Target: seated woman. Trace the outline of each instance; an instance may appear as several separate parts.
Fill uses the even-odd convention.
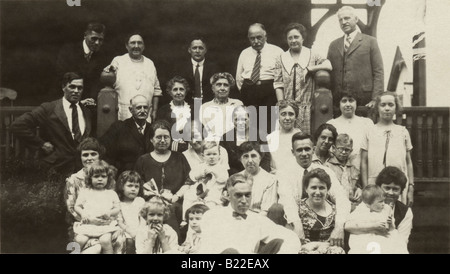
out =
[[[105,152],[104,147],[94,138],[90,137],[83,140],[79,145],[77,149],[80,154],[81,161],[83,168],[66,179],[66,182],[64,194],[64,198],[67,208],[66,221],[69,226],[68,230],[70,240],[73,240],[75,236],[73,233],[73,226],[74,222],[81,222],[82,218],[75,210],[75,204],[81,190],[86,188],[86,183],[85,181],[87,169],[95,162],[100,160],[103,156]],[[98,239],[93,238],[88,241],[81,253],[101,253],[101,247]],[[125,239],[120,230],[113,233],[112,238],[114,253],[120,253]],[[95,225],[107,225],[110,221],[97,217],[91,216],[88,220],[84,219],[85,223]],[[115,184],[108,185],[108,189],[115,189]]]
[[[331,180],[328,174],[321,168],[317,168],[308,172],[303,179],[303,187],[304,187],[308,197],[301,200],[299,208],[299,215],[302,222],[306,240],[303,244],[300,253],[307,254],[345,254],[344,250],[340,247],[336,246],[331,246],[328,241],[334,228],[336,211],[335,205],[328,201],[327,198],[328,192],[331,186]]]
[[[224,147],[228,153],[229,165],[230,167],[229,172],[230,176],[245,169],[240,160],[241,153],[240,152],[240,147],[244,142],[255,141],[266,146],[264,147],[268,152],[268,147],[264,142],[260,141],[260,134],[256,123],[251,122],[250,118],[250,114],[246,107],[237,106],[232,113],[232,120],[235,127],[223,135],[221,140],[220,145]],[[260,166],[267,172],[271,172],[270,162],[271,164],[271,158],[269,153],[267,153],[262,157]]]
[[[269,146],[271,158],[271,169],[274,174],[279,170],[284,169],[289,164],[296,165],[296,160],[292,153],[292,148],[291,141],[294,134],[301,131],[300,129],[295,127],[295,122],[299,114],[299,110],[295,101],[290,99],[278,101],[277,105],[279,108],[279,129],[271,133],[267,137],[267,142]]]
[[[182,193],[178,193],[181,187],[185,184],[188,179],[190,168],[188,162],[182,153],[170,150],[171,136],[170,124],[163,120],[157,120],[152,125],[151,139],[154,149],[153,151],[142,156],[137,160],[134,168],[144,180],[144,200],[149,198],[148,193],[154,191],[158,192],[166,202],[172,203],[170,207],[171,211],[171,217],[166,221],[175,231],[179,232],[179,225],[182,219],[181,201],[178,200],[184,195]]]
[[[187,141],[189,136],[184,136],[182,132],[186,132],[186,127],[189,127],[193,112],[190,105],[185,101],[186,95],[189,91],[189,85],[186,79],[179,76],[175,76],[167,82],[166,92],[173,98],[170,103],[159,108],[156,115],[156,120],[165,120],[170,124],[170,128],[176,129],[172,133],[173,142],[171,144],[179,147],[172,147],[172,150],[181,152],[187,149]]]
[[[222,135],[233,128],[232,117],[232,113],[235,107],[244,105],[241,100],[229,98],[230,88],[235,85],[235,81],[231,74],[225,72],[221,73],[217,73],[212,76],[210,80],[213,92],[216,97],[212,100],[203,104],[200,110],[200,120],[205,128],[208,136],[205,138],[211,138],[216,140],[220,139]]]

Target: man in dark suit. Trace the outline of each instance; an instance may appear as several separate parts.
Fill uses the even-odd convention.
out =
[[[200,104],[204,103],[214,99],[214,94],[212,91],[210,81],[211,76],[220,71],[219,66],[209,59],[205,58],[207,51],[207,47],[204,37],[196,36],[191,39],[188,49],[189,54],[191,55],[191,59],[178,66],[173,69],[175,75],[181,76],[187,80],[189,84],[191,92],[187,94],[186,99],[189,104],[193,104],[194,98],[201,99]],[[198,74],[195,73],[198,69]]]
[[[81,140],[89,136],[91,131],[91,127],[90,112],[83,105],[79,103],[83,92],[83,78],[79,75],[72,72],[64,73],[62,84],[62,88],[64,95],[62,99],[44,103],[32,111],[24,114],[17,118],[11,125],[11,129],[15,136],[33,149],[42,149],[45,154],[42,161],[62,174],[70,174],[81,169],[81,163],[76,149]],[[39,135],[36,134],[36,127],[39,127]]]
[[[105,146],[106,150],[105,158],[107,162],[115,166],[120,173],[126,170],[132,170],[136,161],[140,156],[153,150],[153,147],[150,141],[151,125],[146,121],[149,114],[150,106],[149,99],[142,95],[135,95],[130,101],[129,110],[133,116],[123,121],[117,121],[113,123],[106,133],[100,138],[100,142]]]
[[[332,79],[332,91],[334,100],[334,106],[338,108],[340,95],[343,91],[352,92],[357,96],[356,100],[360,106],[374,107],[376,94],[380,92],[384,91],[384,71],[382,58],[376,38],[360,33],[356,26],[358,21],[354,8],[346,6],[338,10],[338,17],[341,28],[346,35],[333,41],[329,46],[327,59],[331,62],[333,69],[331,73]]]

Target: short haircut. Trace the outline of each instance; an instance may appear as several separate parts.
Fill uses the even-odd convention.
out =
[[[83,79],[83,76],[82,78],[81,74],[74,72],[66,72],[63,76],[61,81],[62,87],[65,87],[66,85],[74,80]]]
[[[396,185],[400,186],[402,192],[406,186],[407,180],[407,178],[404,172],[402,172],[399,168],[392,166],[388,166],[381,170],[376,179],[375,184],[379,186],[382,186],[382,184],[389,184],[393,183]]]
[[[226,79],[231,87],[235,85],[235,81],[233,77],[230,73],[226,72],[222,72],[218,73],[215,73],[210,79],[210,84],[212,85],[216,83],[219,79]]]
[[[205,38],[202,34],[198,33],[193,34],[191,37],[190,36],[187,42],[188,46],[189,49],[191,45],[194,40],[199,40],[204,44],[205,48],[207,48],[207,44]]]
[[[341,101],[343,97],[350,97],[354,99],[356,101],[357,101],[358,95],[353,91],[345,90],[341,92],[337,97],[339,99],[339,103]]]
[[[289,106],[293,108],[295,115],[296,119],[298,117],[299,113],[299,108],[294,100],[290,99],[284,99],[286,100],[282,100],[278,101],[276,105],[279,107],[279,111],[280,113],[282,109],[289,107]]]
[[[285,37],[291,30],[295,29],[299,31],[303,39],[305,40],[307,36],[307,32],[306,27],[299,23],[289,23],[284,30]]]
[[[362,191],[362,200],[365,204],[370,205],[372,205],[375,201],[377,198],[381,198],[385,196],[384,192],[380,186],[371,184],[372,185],[367,185]]]
[[[395,104],[396,106],[395,113],[397,116],[401,114],[403,109],[401,104],[397,93],[396,92],[388,91],[382,91],[384,92],[379,92],[376,97],[375,104],[373,111],[374,111],[374,115],[376,115],[376,117],[379,117],[379,113],[378,108],[381,101],[381,97],[388,95],[390,95],[394,97]]]
[[[84,150],[92,150],[98,152],[101,160],[102,157],[105,153],[105,148],[104,146],[100,144],[98,140],[92,137],[87,137],[81,141],[77,148],[77,150],[80,154],[81,156],[81,152]]]
[[[157,129],[163,129],[168,131],[170,136],[171,136],[171,127],[169,123],[165,120],[156,120],[156,121],[152,123],[151,128],[152,130],[149,137],[150,137],[151,140],[154,136]]]
[[[117,170],[112,166],[111,166],[106,162],[102,160],[100,160],[93,163],[89,166],[85,172],[86,175],[85,178],[86,187],[91,188],[93,187],[92,182],[92,177],[96,174],[102,173],[106,173],[107,177],[107,183],[105,187],[105,189],[110,189],[114,188],[115,184],[115,182],[114,178]]]
[[[118,195],[120,200],[123,200],[124,196],[124,187],[127,182],[130,182],[139,184],[139,187],[138,196],[141,197],[143,196],[143,181],[140,175],[136,171],[128,170],[123,172],[119,175],[119,176],[117,180],[116,189],[116,191]]]
[[[203,214],[210,209],[209,208],[209,207],[204,204],[199,203],[195,203],[197,204],[194,204],[186,210],[185,215],[186,216],[184,216],[187,223],[189,223],[189,214]]]
[[[85,34],[89,34],[91,32],[95,32],[103,34],[105,34],[105,32],[106,28],[104,24],[97,22],[90,22],[87,26],[85,33]]]
[[[264,152],[261,151],[261,146],[258,142],[254,141],[246,141],[239,146],[239,158],[241,158],[243,154],[247,153],[253,150],[255,150],[259,154],[261,158],[265,155]]]
[[[292,149],[295,142],[295,141],[299,141],[307,139],[311,141],[312,143],[312,137],[308,133],[302,132],[297,132],[292,136],[291,141]]]
[[[169,206],[165,204],[161,197],[155,196],[153,196],[150,200],[145,203],[140,212],[140,216],[146,220],[147,220],[147,217],[148,213],[152,207],[161,207],[163,210],[164,217],[163,218],[163,222],[167,221],[170,215],[170,210]]]
[[[172,90],[176,83],[179,83],[183,85],[186,91],[186,95],[190,90],[190,87],[188,81],[184,78],[180,76],[175,76],[168,81],[166,85],[166,91],[168,94]]]
[[[237,173],[232,175],[228,178],[228,179],[225,186],[225,189],[228,190],[236,185],[236,184],[241,183],[246,183],[251,184],[253,181],[252,177],[247,175],[244,173]]]
[[[315,168],[305,174],[303,178],[303,186],[305,190],[309,185],[311,179],[316,178],[323,183],[325,183],[327,188],[327,190],[329,190],[331,186],[331,181],[330,177],[326,171],[324,169],[320,168]]]
[[[206,149],[210,149],[216,147],[217,147],[217,150],[220,156],[220,146],[218,142],[214,141],[206,141],[204,142],[203,142],[202,146],[202,150],[201,150],[203,153]]]
[[[131,37],[135,35],[139,35],[142,39],[145,45],[145,41],[143,36],[141,32],[142,31],[137,30],[133,30],[135,31],[128,32],[124,39],[125,45],[127,45]]]
[[[325,123],[319,126],[314,133],[314,135],[313,144],[316,145],[318,139],[324,130],[329,130],[332,134],[334,140],[333,141],[334,144],[338,134],[336,129],[333,125]]]
[[[336,136],[335,144],[337,146],[338,144],[345,145],[349,144],[353,146],[353,141],[351,137],[346,133],[341,133],[342,134],[338,134],[337,138]]]

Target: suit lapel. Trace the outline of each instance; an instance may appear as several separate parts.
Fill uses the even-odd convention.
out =
[[[361,33],[357,33],[354,39],[350,45],[349,50],[348,48],[347,56],[351,54],[354,51],[361,45],[362,37]]]
[[[68,122],[68,117],[67,117],[63,107],[62,99],[58,99],[60,100],[56,101],[56,105],[54,111],[59,120],[61,121],[69,133],[71,133]]]
[[[342,57],[343,55],[344,57],[344,35],[342,38],[338,40],[337,47],[338,50]]]

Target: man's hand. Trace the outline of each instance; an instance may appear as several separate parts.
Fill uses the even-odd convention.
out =
[[[375,105],[376,101],[374,100],[370,101],[368,104],[364,105],[369,108],[373,108]]]
[[[360,188],[356,188],[356,190],[354,191],[352,200],[356,202],[359,202],[361,200],[362,194],[362,189]]]
[[[95,106],[96,104],[95,100],[92,98],[87,98],[85,99],[80,101],[80,104],[86,106]]]
[[[103,71],[109,73],[109,72],[113,72],[117,71],[118,68],[112,65],[109,65],[103,69]]]
[[[49,142],[45,142],[42,146],[43,147],[41,147],[43,151],[47,154],[51,154],[54,150],[54,146]]]
[[[338,227],[336,226],[332,232],[330,236],[330,244],[331,246],[335,246],[344,247],[344,230],[342,227]]]

